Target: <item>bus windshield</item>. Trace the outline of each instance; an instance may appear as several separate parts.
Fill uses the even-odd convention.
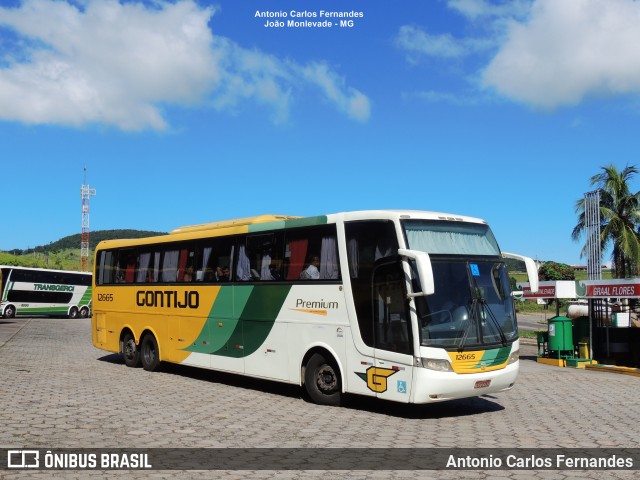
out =
[[[420,321],[420,343],[424,346],[464,349],[469,346],[500,344],[505,345],[517,338],[516,317],[507,274],[504,263],[486,260],[437,260],[432,257],[435,286],[435,294],[424,297],[418,297],[416,303],[418,316]]]
[[[431,257],[435,289],[434,295],[416,298],[416,305],[420,326],[420,344],[425,346],[464,350],[468,346],[506,345],[517,338],[516,316],[507,272],[494,236],[486,224],[416,220],[405,220],[403,224],[409,249],[428,252]]]
[[[488,226],[483,223],[473,223],[446,221],[412,220],[403,220],[403,225],[409,248],[413,250],[422,251],[432,254],[482,255],[500,256],[500,251],[494,236]]]

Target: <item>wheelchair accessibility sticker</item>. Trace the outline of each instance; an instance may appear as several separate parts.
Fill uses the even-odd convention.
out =
[[[397,384],[397,389],[398,393],[406,394],[407,392],[407,386],[406,381],[398,381]]]

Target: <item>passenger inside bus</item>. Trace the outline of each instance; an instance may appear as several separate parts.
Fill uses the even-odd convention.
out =
[[[193,279],[193,269],[190,267],[188,267],[185,271],[184,275],[183,276],[183,282],[191,282]]]
[[[300,279],[319,279],[320,277],[319,266],[320,268],[320,258],[316,255],[312,256],[307,268],[302,271],[300,275]]]
[[[216,270],[215,274],[215,278],[217,282],[228,282],[230,278],[230,270],[228,266],[223,266],[225,267],[217,267]]]

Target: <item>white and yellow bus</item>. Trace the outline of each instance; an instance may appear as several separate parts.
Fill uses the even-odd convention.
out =
[[[70,318],[85,317],[90,316],[92,282],[91,273],[83,272],[9,266],[1,265],[0,270],[0,316],[11,319],[17,315],[54,316],[66,316]]]
[[[321,404],[338,405],[344,393],[362,394],[400,402],[425,403],[493,393],[512,388],[519,369],[519,339],[513,299],[503,257],[508,256],[525,260],[534,289],[538,274],[531,259],[501,252],[488,225],[480,219],[432,212],[387,210],[341,213],[314,217],[262,216],[179,228],[164,236],[143,239],[103,241],[97,246],[95,260],[92,330],[93,345],[104,350],[123,353],[126,365],[153,371],[162,361],[189,365],[302,385],[312,400]]]

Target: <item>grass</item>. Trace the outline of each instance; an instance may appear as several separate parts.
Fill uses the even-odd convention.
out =
[[[519,333],[518,331],[520,337],[525,338],[537,339],[537,336],[538,332],[543,332],[546,330],[537,330],[533,331],[527,330],[519,330]]]
[[[80,249],[67,249],[49,253],[41,253],[35,252],[25,255],[16,256],[7,252],[0,252],[0,265],[6,265],[27,267],[56,269],[63,270],[79,270],[81,258]],[[90,252],[90,256],[89,260],[91,265],[93,262],[93,252]]]

